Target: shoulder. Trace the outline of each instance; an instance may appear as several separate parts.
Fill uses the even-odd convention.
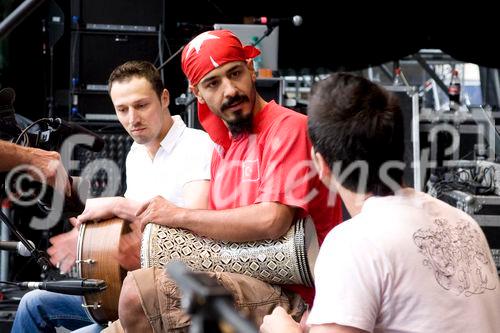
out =
[[[267,131],[286,137],[292,137],[298,135],[302,135],[307,134],[307,118],[305,115],[279,105],[275,105],[272,113],[273,121],[268,125]]]
[[[143,150],[143,147],[135,142],[133,142],[127,154],[126,161],[128,163],[142,154]]]
[[[361,213],[343,222],[333,228],[328,234],[325,238],[325,242],[335,242],[335,239],[351,238],[349,237],[353,234],[353,238],[359,238],[363,234],[362,230],[364,230],[361,225],[364,219]],[[362,232],[358,232],[359,229]]]
[[[184,131],[183,135],[185,138],[186,139],[198,140],[207,141],[211,141],[209,136],[205,131],[188,127],[186,127]]]
[[[288,123],[306,124],[307,122],[307,116],[288,108],[287,108],[277,104],[273,106],[274,110],[274,113],[278,114],[277,118],[276,116],[277,121],[284,121]]]
[[[361,212],[354,217],[341,223],[333,228],[327,235],[322,246],[332,247],[331,246],[338,248],[342,247],[343,250],[348,252],[357,248],[361,247],[365,248],[371,244],[376,244],[379,236],[380,227],[378,229],[373,220],[373,216],[370,216]]]
[[[214,144],[207,133],[201,130],[186,127],[182,136],[181,141],[183,145],[190,145],[196,149],[204,149],[208,147],[213,148]]]

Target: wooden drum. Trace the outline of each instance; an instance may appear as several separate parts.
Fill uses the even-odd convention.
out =
[[[107,289],[101,292],[87,294],[82,297],[83,306],[91,317],[100,324],[104,324],[118,319],[118,304],[120,292],[123,280],[126,275],[126,271],[121,268],[117,260],[120,238],[123,234],[129,232],[130,228],[128,222],[118,218],[115,218],[96,223],[85,223],[80,227],[77,252],[77,267],[81,278],[98,279],[104,280],[107,284]]]

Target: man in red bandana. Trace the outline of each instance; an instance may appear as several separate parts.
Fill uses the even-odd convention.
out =
[[[196,234],[214,239],[240,242],[279,238],[288,230],[295,219],[309,215],[313,218],[320,245],[327,232],[342,221],[341,206],[335,195],[331,197],[316,175],[310,157],[311,145],[307,135],[307,117],[272,102],[265,102],[255,89],[256,76],[252,61],[260,52],[252,46],[243,46],[234,34],[226,30],[202,32],[184,48],[182,55],[182,68],[190,83],[190,88],[198,99],[199,120],[216,145],[212,158],[209,202],[210,210],[191,210],[178,207],[159,196],[144,205],[138,213],[143,226],[152,222],[162,225],[187,229]],[[125,279],[120,300],[120,320],[125,330],[133,332],[147,329],[150,324],[156,332],[188,328],[189,317],[180,315],[172,281],[165,277],[161,269],[143,269],[132,273]],[[239,308],[249,310],[251,318],[259,325],[264,314],[280,303],[292,314],[300,314],[300,300],[295,293],[290,293],[252,278],[222,273],[217,275],[220,282],[235,294],[236,303]],[[297,293],[310,305],[314,295],[313,289],[302,286],[287,286],[282,288]]]

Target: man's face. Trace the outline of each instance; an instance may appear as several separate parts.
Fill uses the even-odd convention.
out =
[[[161,102],[151,84],[145,78],[133,77],[129,80],[120,82],[114,82],[111,88],[110,95],[117,115],[120,122],[136,143],[143,144],[147,144],[157,140],[161,141],[162,128],[167,114],[167,110],[169,99],[168,91],[164,89]]]
[[[253,110],[256,98],[255,81],[256,79],[251,60],[249,63],[237,61],[225,64],[209,72],[198,84],[193,90],[200,103],[206,103],[210,110],[229,125],[230,130],[234,133],[233,130],[250,122],[253,116]]]

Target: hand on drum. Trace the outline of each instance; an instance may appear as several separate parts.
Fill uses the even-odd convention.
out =
[[[301,325],[293,320],[293,319],[283,308],[278,306],[273,311],[271,315],[267,315],[263,318],[263,322],[260,328],[260,333],[288,332],[286,333],[299,332],[303,332]]]
[[[105,197],[99,198],[87,199],[84,211],[77,217],[78,225],[85,222],[90,221],[94,221],[103,220],[111,218],[115,216],[115,209],[124,198],[122,197]]]
[[[52,246],[47,249],[47,252],[50,256],[50,262],[60,269],[61,273],[65,273],[69,271],[74,264],[76,260],[77,245],[78,237],[78,227],[76,226],[77,222],[76,218],[70,218],[69,220],[74,227],[71,231],[54,236],[49,239]]]
[[[178,216],[185,209],[176,206],[167,200],[160,196],[157,196],[142,205],[140,209],[136,212],[136,216],[138,217],[141,229],[142,232],[148,223],[153,223],[166,226],[175,228],[180,226]]]

